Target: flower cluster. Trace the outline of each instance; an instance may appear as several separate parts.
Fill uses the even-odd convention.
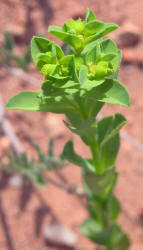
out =
[[[112,88],[112,79],[116,78],[117,73],[120,61],[120,52],[117,48],[115,43],[110,39],[103,40],[102,37],[118,27],[117,25],[110,23],[105,23],[96,19],[96,17],[92,11],[88,9],[85,21],[82,21],[80,18],[77,20],[70,19],[69,23],[64,23],[63,27],[51,26],[49,28],[49,32],[56,36],[69,46],[69,55],[65,55],[63,49],[56,44],[42,37],[33,37],[31,44],[31,49],[33,60],[40,71],[44,76],[44,80],[41,87],[41,92],[40,96],[48,98],[51,97],[73,95],[78,92],[80,96],[85,95],[94,88],[96,88],[111,79],[110,84]]]
[[[50,26],[48,30],[48,31],[59,39],[73,47],[75,53],[79,54],[83,50],[86,45],[106,35],[119,27],[115,24],[111,23],[105,23],[96,19],[96,17],[93,12],[89,9],[87,9],[87,12],[86,17],[84,22],[80,18],[77,20],[70,19],[69,23],[63,23],[65,24],[61,27],[55,26]]]
[[[52,84],[53,90],[56,88],[62,88],[62,89],[66,88],[72,89],[74,93],[81,90],[86,89],[86,90],[91,89],[105,82],[107,79],[112,78],[113,74],[117,71],[119,58],[119,52],[114,42],[110,39],[96,41],[94,45],[93,43],[91,49],[90,47],[84,51],[79,55],[75,55],[73,54],[65,56],[61,48],[57,46],[54,42],[52,43],[45,38],[41,38],[35,37],[37,38],[33,38],[33,43],[40,45],[43,41],[47,43],[45,50],[48,51],[38,53],[35,61],[37,66],[40,70],[40,72],[46,77],[43,84],[44,86],[50,83],[50,87]]]

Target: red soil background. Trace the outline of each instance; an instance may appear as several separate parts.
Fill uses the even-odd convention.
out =
[[[143,66],[142,62],[143,56],[143,0],[132,0],[87,0],[70,0],[66,1],[62,0],[30,0],[0,0],[0,43],[3,43],[3,32],[7,30],[14,34],[16,43],[15,51],[20,54],[29,43],[32,36],[46,31],[46,37],[50,39],[53,37],[47,33],[48,25],[61,25],[71,17],[84,17],[87,7],[92,9],[96,14],[98,19],[109,22],[116,22],[123,31],[125,24],[130,24],[138,29],[140,39],[137,45],[133,47],[123,48],[125,57],[129,55],[128,63],[122,64],[120,71],[120,79],[127,87],[131,96],[131,106],[129,109],[111,105],[106,105],[102,112],[102,116],[117,112],[121,112],[127,117],[128,123],[122,131],[143,144],[143,114],[142,116],[143,102],[142,94],[143,88]],[[34,250],[57,249],[46,246],[42,232],[44,227],[50,223],[53,218],[60,223],[68,227],[78,235],[78,241],[75,249],[86,250],[94,250],[94,245],[82,235],[79,229],[80,225],[87,216],[84,200],[78,198],[54,187],[49,184],[39,191],[38,195],[31,187],[25,187],[18,190],[8,186],[4,180],[3,172],[1,169],[0,180],[0,249],[5,250]],[[131,242],[130,250],[143,250],[143,153],[127,141],[122,138],[120,151],[117,163],[117,169],[120,174],[115,192],[122,205],[123,210],[118,221],[129,235]],[[66,129],[62,122],[64,116],[47,113],[36,113],[16,111],[6,111],[8,117],[17,135],[22,142],[29,156],[35,154],[30,142],[36,142],[46,152],[48,141],[51,135],[55,140],[55,153],[58,155],[61,151],[64,144],[71,137],[71,133]],[[0,92],[5,104],[12,95],[13,95],[24,89],[32,90],[36,88],[12,75],[7,74],[5,67],[1,64],[0,79]],[[81,176],[80,169],[75,166],[71,165],[60,172],[60,175],[50,174],[55,180],[65,183],[71,183],[81,186]],[[0,141],[0,152],[1,162],[6,159],[6,154],[10,149],[10,144],[9,140],[5,135],[1,134]],[[74,136],[75,150],[83,156],[89,155],[88,149],[84,146],[78,137]],[[41,77],[34,66],[30,65],[29,73],[41,80]],[[26,196],[27,202],[25,207],[21,206]],[[3,228],[3,219],[6,222],[7,228]],[[114,31],[113,37],[117,35]],[[138,62],[139,57],[141,62]]]

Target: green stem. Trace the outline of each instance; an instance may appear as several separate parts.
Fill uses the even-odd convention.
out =
[[[79,105],[80,113],[81,117],[83,120],[87,120],[88,118],[88,114],[87,116],[86,110],[84,106],[83,100],[79,97],[78,103]]]

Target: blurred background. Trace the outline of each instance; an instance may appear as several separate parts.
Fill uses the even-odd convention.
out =
[[[127,117],[128,123],[121,131],[121,146],[116,168],[120,174],[115,192],[122,205],[122,213],[118,221],[131,239],[131,250],[143,250],[143,127],[143,48],[143,0],[77,0],[54,0],[0,0],[0,161],[1,165],[0,176],[0,250],[30,250],[61,249],[94,250],[95,246],[80,233],[80,225],[87,216],[85,197],[82,197],[80,168],[70,165],[56,172],[48,172],[46,185],[41,188],[38,187],[19,173],[17,168],[20,164],[15,156],[26,151],[26,159],[33,157],[36,162],[42,161],[49,165],[49,158],[60,166],[57,156],[61,153],[64,143],[72,136],[61,120],[65,118],[61,115],[56,115],[49,113],[37,113],[5,110],[4,106],[10,97],[24,89],[35,90],[39,89],[42,77],[32,62],[29,49],[30,41],[33,35],[41,35],[60,43],[47,32],[49,25],[62,25],[71,18],[85,18],[86,8],[91,8],[95,13],[98,19],[108,22],[114,22],[121,27],[110,35],[116,42],[123,53],[123,58],[119,76],[121,82],[125,84],[131,96],[131,108],[125,108],[112,105],[106,105],[101,112],[101,116],[121,112]],[[74,136],[75,150],[84,157],[89,155],[88,150],[82,143],[78,137]],[[38,183],[42,182],[40,173],[35,172],[34,163],[31,163],[33,177]],[[38,157],[39,148],[34,144],[38,144],[42,151],[43,158]],[[16,151],[8,158],[7,154],[12,152],[12,148]],[[46,151],[50,146],[50,151],[47,159]],[[54,156],[50,153],[54,148]],[[73,190],[79,190],[75,195]],[[49,139],[53,138],[49,146]]]

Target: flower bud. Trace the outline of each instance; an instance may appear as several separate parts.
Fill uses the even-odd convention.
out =
[[[113,74],[114,71],[113,70],[112,64],[110,62],[102,61],[101,61],[99,62],[95,65],[89,65],[89,77],[92,78],[93,78],[94,75],[94,78],[104,79],[103,78],[112,74]]]
[[[63,65],[61,65],[60,70],[61,75],[66,76],[68,76],[70,73],[70,71],[68,67]]]
[[[82,34],[85,27],[85,25],[81,19],[80,18],[77,20],[70,19],[69,25],[71,29],[75,30],[76,34],[78,35]]]
[[[43,67],[41,69],[41,73],[46,76],[50,75],[54,70],[56,66],[55,64],[47,64],[43,65]]]

